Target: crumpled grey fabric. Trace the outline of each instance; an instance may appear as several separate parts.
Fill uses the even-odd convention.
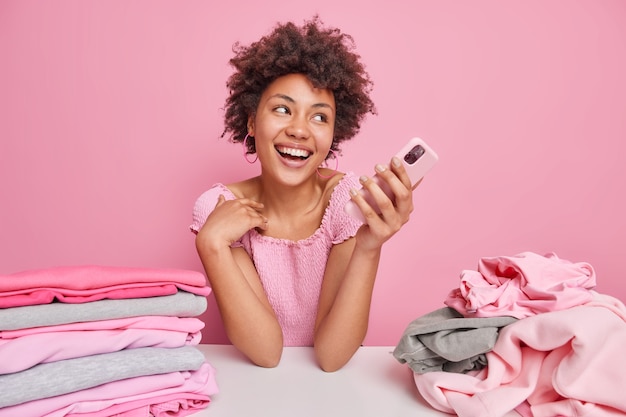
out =
[[[401,363],[406,363],[415,373],[423,373],[437,371],[463,373],[484,368],[487,364],[487,359],[485,354],[493,349],[499,333],[499,329],[516,321],[516,318],[507,316],[480,318],[466,318],[459,312],[449,307],[445,307],[427,314],[416,319],[409,324],[393,352],[393,356]]]

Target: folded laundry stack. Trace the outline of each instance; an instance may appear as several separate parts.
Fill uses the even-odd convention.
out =
[[[213,394],[217,393],[214,370],[198,348],[204,323],[198,318],[207,308],[206,298],[211,292],[202,273],[187,270],[136,268],[100,266],[70,266],[29,271],[0,276],[0,417],[80,416],[85,417],[185,416],[207,407]]]
[[[417,389],[433,408],[462,417],[489,416],[503,416],[514,411],[525,417],[578,416],[610,417],[626,415],[626,357],[622,354],[626,341],[626,306],[618,299],[595,291],[596,275],[591,265],[584,262],[572,262],[558,258],[555,254],[539,255],[529,251],[517,255],[481,258],[477,270],[462,271],[459,287],[452,290],[444,300],[444,306],[409,323],[394,351],[394,357],[412,369]]]

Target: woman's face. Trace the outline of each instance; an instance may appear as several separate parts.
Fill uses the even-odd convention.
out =
[[[261,96],[256,113],[249,121],[249,132],[255,139],[256,152],[262,165],[264,175],[270,175],[281,181],[292,184],[300,182],[314,174],[319,165],[325,160],[329,152],[333,138],[336,111],[334,96],[331,90],[315,88],[304,74],[290,74],[278,78],[268,86]]]

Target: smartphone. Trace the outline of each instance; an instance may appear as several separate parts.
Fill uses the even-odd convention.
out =
[[[412,187],[414,187],[438,161],[438,155],[420,138],[416,137],[409,140],[395,155],[402,161],[407,172],[411,180]],[[359,220],[365,222],[362,212],[356,204],[350,199],[344,207],[345,212]],[[375,174],[372,178],[381,188],[389,198],[394,199],[393,193],[385,181]],[[365,199],[376,212],[380,214],[380,209],[373,198],[365,188],[358,191],[363,195]]]

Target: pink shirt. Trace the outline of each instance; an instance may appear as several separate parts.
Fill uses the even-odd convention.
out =
[[[355,235],[361,223],[345,213],[343,207],[350,198],[349,192],[350,188],[360,188],[358,177],[349,171],[336,185],[322,219],[320,227],[308,238],[297,241],[275,238],[261,235],[254,229],[249,230],[234,246],[242,246],[252,258],[269,301],[274,309],[283,332],[284,346],[311,346],[313,342],[313,333],[318,304],[319,295],[327,261],[331,247]],[[215,206],[219,195],[223,194],[227,200],[236,198],[226,186],[218,183],[199,197],[194,207],[191,229],[196,232],[200,229]]]

